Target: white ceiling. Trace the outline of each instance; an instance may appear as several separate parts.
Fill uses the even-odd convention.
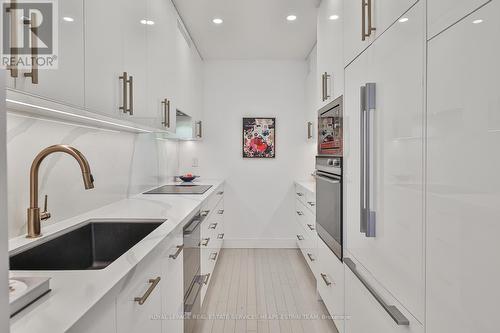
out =
[[[316,40],[316,11],[319,0],[173,0],[192,38],[196,44],[203,58],[211,60],[218,59],[305,59]],[[216,26],[211,20],[217,16],[223,19],[224,23]],[[297,20],[289,23],[285,17],[290,14],[297,15]]]

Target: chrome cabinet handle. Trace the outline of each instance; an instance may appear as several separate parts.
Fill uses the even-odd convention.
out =
[[[216,194],[219,195],[223,195],[224,193],[224,191],[220,191]]]
[[[17,5],[17,0],[11,0],[10,7],[5,10],[9,13],[10,23],[10,48],[11,58],[14,62],[14,66],[12,64],[7,67],[10,72],[11,77],[17,78],[19,71],[17,66],[18,54],[17,47],[12,47],[12,41],[17,41],[17,33],[18,35],[17,26],[17,17],[16,13]]]
[[[201,245],[206,247],[207,246],[208,246],[210,239],[211,238],[204,238],[201,243]]]
[[[299,216],[303,216],[305,214],[301,211],[297,211],[297,215]]]
[[[304,240],[304,239],[303,235],[297,235],[297,239],[300,241]]]
[[[327,286],[333,285],[332,284],[332,283],[329,279],[327,275],[327,274],[322,273],[320,274],[322,278],[326,285]]]
[[[223,215],[224,214],[224,210],[219,210],[218,213],[219,215]]]
[[[219,223],[212,223],[209,225],[209,229],[216,229],[218,224]]]
[[[328,80],[332,77],[326,71],[323,75],[323,82],[324,80],[323,87],[323,101],[324,101],[328,100],[331,96],[329,95],[328,88]]]
[[[308,202],[308,204],[312,207],[314,207],[316,205],[315,202]]]
[[[129,86],[129,103],[127,113],[128,111],[129,115],[133,115],[134,113],[134,95],[133,80],[133,76],[129,76],[128,84]]]
[[[217,238],[219,239],[223,239],[225,234],[223,233],[220,234],[219,233]]]
[[[128,80],[128,74],[127,72],[123,72],[122,76],[119,76],[119,78],[122,82],[122,106],[119,107],[119,111],[120,109],[123,113],[127,113],[128,111],[128,86],[127,88]]]
[[[178,245],[177,248],[177,250],[175,254],[168,255],[170,256],[168,257],[175,260],[176,258],[177,260],[177,258],[183,250],[184,246],[185,245]]]
[[[202,138],[203,133],[202,126],[202,121],[198,121],[195,123],[196,137],[198,138]]]
[[[376,213],[374,209],[373,194],[374,188],[373,184],[374,148],[374,129],[373,122],[374,112],[376,108],[376,83],[368,83],[360,88],[361,120],[360,127],[361,131],[360,160],[360,232],[365,233],[365,236],[371,238],[376,236]]]
[[[307,255],[312,263],[313,261],[314,263],[315,259],[311,253],[307,253]]]
[[[313,135],[313,124],[312,122],[308,122],[307,125],[307,139],[312,139]]]
[[[137,301],[139,305],[143,305],[146,301],[152,292],[156,287],[159,283],[161,279],[162,278],[158,277],[154,279],[150,279],[148,282],[151,284],[150,286],[142,297],[135,297],[134,300],[136,303]]]
[[[24,77],[30,77],[32,84],[39,84],[39,75],[37,59],[38,55],[38,26],[37,17],[36,13],[31,13],[30,19],[25,19],[23,24],[30,26],[32,31],[30,35],[31,45],[31,57],[32,61],[31,66],[31,71],[27,73],[24,73]]]
[[[217,258],[218,254],[217,252],[213,252],[210,256],[211,257],[208,259],[213,260],[215,261]]]
[[[325,99],[325,76],[323,72],[322,77],[322,100],[324,103]]]
[[[211,273],[209,273],[205,275],[204,278],[203,284],[207,285],[211,275]]]
[[[302,193],[297,193],[296,192],[297,196],[301,197],[305,195]]]
[[[397,325],[408,326],[409,322],[408,318],[402,313],[400,311],[396,306],[387,304],[384,300],[368,283],[356,269],[356,264],[349,258],[344,258],[344,262],[349,268],[352,272],[367,289],[370,293],[376,300],[384,309],[396,323]]]
[[[311,224],[307,224],[308,228],[312,231],[316,230],[314,226]]]
[[[361,5],[362,3],[362,41],[365,41],[367,37],[371,36],[372,32],[376,30],[376,28],[372,26],[372,0],[362,0]],[[368,16],[368,30],[366,27],[366,16]]]
[[[162,125],[167,128],[171,127],[170,126],[170,100],[166,99],[164,99],[161,103],[163,107],[164,115],[164,120],[162,121]]]
[[[200,217],[204,217],[203,218],[209,215],[210,211],[211,210],[206,210],[202,211],[200,215],[202,216]]]

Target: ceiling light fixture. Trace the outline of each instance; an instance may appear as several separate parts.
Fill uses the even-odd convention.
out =
[[[67,22],[74,22],[74,18],[70,17],[63,17],[63,20]]]
[[[220,18],[214,18],[212,21],[213,23],[218,25],[223,23],[223,20]]]
[[[402,23],[407,22],[409,19],[405,17],[402,18],[398,20],[400,21],[398,22]]]
[[[150,20],[143,19],[139,21],[141,22],[140,23],[144,25],[154,25],[155,23],[154,21]]]
[[[295,21],[297,18],[297,16],[295,15],[289,15],[285,18],[289,21]]]
[[[330,15],[329,18],[329,20],[335,20],[339,19],[339,15]]]
[[[472,22],[474,24],[479,24],[483,22],[483,20],[481,19],[477,19]]]

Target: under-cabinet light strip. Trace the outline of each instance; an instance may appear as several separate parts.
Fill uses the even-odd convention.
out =
[[[64,115],[70,116],[76,118],[94,121],[99,123],[106,124],[123,128],[129,129],[146,133],[153,133],[150,131],[135,127],[121,124],[95,118],[71,113],[67,112],[46,107],[8,99],[5,101],[15,104],[21,105],[51,112]]]

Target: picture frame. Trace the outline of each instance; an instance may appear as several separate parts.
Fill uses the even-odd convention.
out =
[[[272,159],[276,157],[276,117],[244,117],[242,124],[242,158],[247,159],[259,158],[266,159]]]

